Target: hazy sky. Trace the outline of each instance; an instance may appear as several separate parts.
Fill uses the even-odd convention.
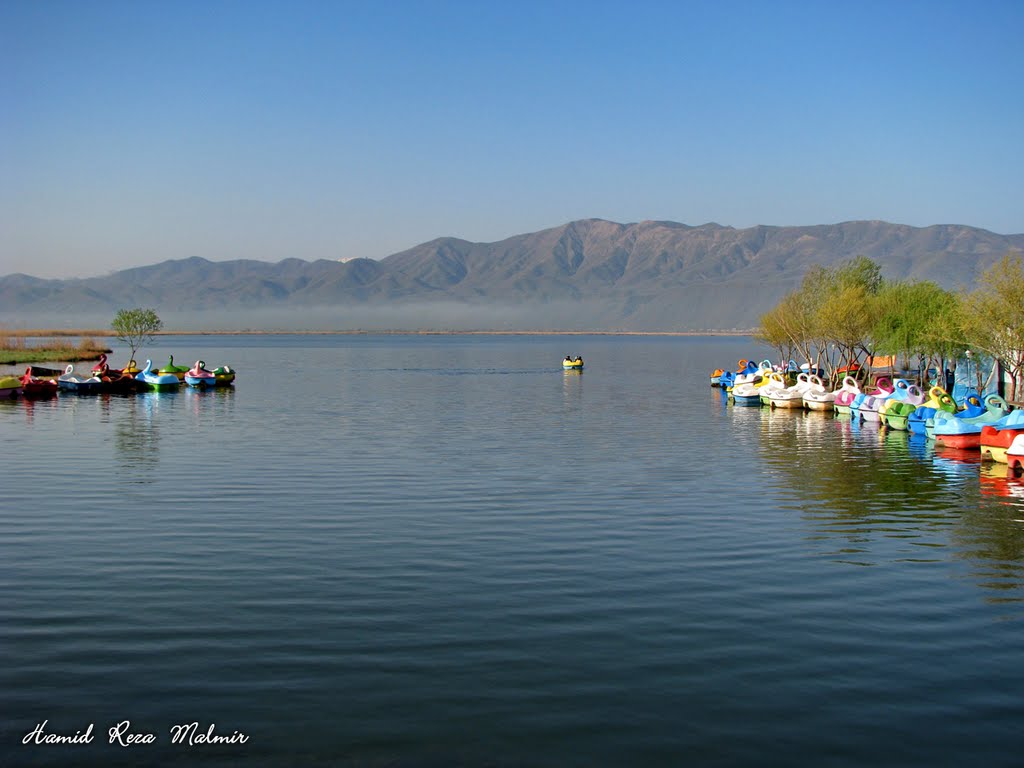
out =
[[[1006,234],[1024,232],[1024,59],[1020,45],[1024,2],[960,2],[781,2],[612,2],[532,1],[306,2],[0,0],[0,275],[19,271],[42,277],[89,276],[174,258],[253,259],[382,257],[442,235],[489,242],[591,216],[623,222],[657,219],[736,226],[822,224],[876,218],[913,225],[964,223]]]

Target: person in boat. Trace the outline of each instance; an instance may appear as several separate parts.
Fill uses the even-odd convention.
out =
[[[581,365],[583,361],[581,356],[577,356],[575,362],[581,363]]]
[[[567,362],[572,362],[572,359],[570,355],[566,355],[565,360]]]

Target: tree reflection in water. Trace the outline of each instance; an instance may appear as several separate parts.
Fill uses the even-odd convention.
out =
[[[843,563],[874,566],[890,558],[905,562],[941,562],[958,558],[970,564],[972,577],[983,587],[1001,593],[995,600],[1024,601],[1024,481],[1002,465],[982,464],[980,451],[939,449],[925,437],[871,423],[859,423],[850,417],[813,411],[762,408],[758,411],[733,409],[734,430],[743,431],[756,419],[760,434],[758,453],[777,492],[795,498],[801,514],[813,527],[812,539],[841,545],[823,553]],[[878,546],[882,540],[900,542],[895,548]]]
[[[137,483],[151,483],[154,479],[154,474],[159,462],[159,430],[156,415],[162,398],[176,397],[178,393],[151,392],[140,393],[130,400],[120,409],[114,432],[114,444],[120,459],[119,468],[125,475],[128,482]]]

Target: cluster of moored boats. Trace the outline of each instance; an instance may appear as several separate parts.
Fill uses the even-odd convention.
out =
[[[758,364],[743,359],[737,371],[716,370],[711,375],[711,383],[726,390],[730,400],[737,406],[766,406],[774,408],[793,408],[833,412],[864,422],[922,435],[942,446],[961,449],[979,449],[982,457],[1007,464],[1013,469],[1024,469],[1024,409],[1015,409],[997,394],[981,395],[976,389],[966,389],[956,400],[939,385],[923,387],[912,379],[876,376],[872,385],[864,390],[853,376],[846,375],[838,387],[830,390],[824,383],[820,372],[810,368],[782,371],[766,360]]]
[[[108,366],[107,356],[103,354],[87,376],[76,373],[72,364],[63,371],[33,366],[29,366],[21,377],[11,376],[0,377],[0,397],[17,397],[42,398],[55,396],[60,391],[77,394],[122,393],[140,391],[175,391],[183,385],[201,389],[232,386],[237,373],[227,365],[210,370],[202,360],[197,360],[193,367],[175,366],[172,354],[166,367],[154,368],[151,360],[147,360],[145,367],[139,369],[134,359],[121,369],[113,369]]]

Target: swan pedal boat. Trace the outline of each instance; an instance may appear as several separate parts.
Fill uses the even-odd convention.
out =
[[[802,372],[797,375],[797,383],[782,390],[776,390],[769,393],[769,400],[771,407],[775,408],[804,409],[803,394],[812,386],[810,374]]]
[[[17,377],[8,375],[0,377],[0,399],[7,398],[15,398],[22,394],[23,386],[22,379]]]
[[[57,395],[58,385],[56,379],[39,377],[33,375],[33,367],[29,366],[26,370],[25,374],[21,377],[22,389],[22,395],[27,398],[36,399],[41,399],[51,397]]]
[[[905,392],[901,397],[887,400],[884,412],[880,411],[880,417],[890,429],[908,431],[908,421],[911,414],[926,401],[926,396],[916,384],[908,384]]]
[[[129,363],[122,369],[109,368],[108,358],[106,354],[101,354],[98,363],[92,367],[92,374],[100,378],[105,381],[116,382],[122,379],[133,379],[140,371],[134,359],[130,359]],[[117,387],[112,387],[112,389],[117,389]]]
[[[943,387],[935,385],[929,391],[929,397],[924,403],[916,407],[907,417],[907,431],[913,434],[926,435],[927,426],[934,417],[935,413],[940,410],[950,413],[956,413],[958,409],[957,404]]]
[[[755,383],[760,384],[764,379],[774,371],[770,361],[765,360],[755,366],[753,363],[748,363],[746,367],[742,370],[737,372],[733,384],[734,389],[738,386],[744,384]]]
[[[821,378],[817,375],[812,375],[809,377],[810,385],[803,395],[803,406],[809,410],[826,411],[833,411],[835,399],[840,390],[827,390]]]
[[[193,368],[188,370],[184,376],[184,380],[187,385],[196,388],[212,388],[216,386],[217,382],[215,373],[206,369],[205,365],[205,361],[198,360]]]
[[[72,392],[79,394],[94,394],[100,392],[101,381],[99,377],[93,376],[85,378],[74,372],[74,366],[70,364],[65,368],[65,373],[58,377],[57,381],[58,387],[62,390]]]
[[[860,387],[856,380],[850,376],[846,376],[843,380],[842,385],[835,393],[835,397],[833,402],[833,406],[836,413],[847,415],[851,413],[850,407],[852,402],[859,395],[863,393]]]
[[[1017,435],[1012,442],[1006,451],[1007,461],[1009,468],[1015,471],[1024,470],[1024,435]]]
[[[937,445],[953,448],[968,449],[980,449],[981,432],[984,425],[997,425],[1011,413],[1009,407],[1002,397],[993,394],[986,397],[984,401],[985,411],[976,416],[967,417],[957,414],[941,416],[937,413],[934,421],[933,434]]]
[[[184,381],[185,374],[190,370],[187,366],[179,366],[173,363],[173,355],[169,355],[169,361],[167,365],[157,370],[156,373],[163,375],[170,374],[174,375],[180,382]]]
[[[883,399],[894,391],[893,384],[889,378],[884,376],[878,378],[875,383],[875,387],[872,391],[866,392],[862,392],[854,397],[850,404],[850,412],[852,417],[863,420],[864,415],[861,410],[865,403],[870,398],[881,398]],[[874,412],[877,416],[877,407]]]
[[[236,371],[229,366],[225,365],[215,368],[213,372],[216,378],[216,386],[220,387],[231,386],[236,377]]]
[[[101,377],[104,375],[117,375],[121,373],[121,371],[117,369],[110,369],[108,362],[108,358],[105,353],[101,353],[98,362],[92,367],[91,374],[95,376]]]
[[[961,401],[951,399],[953,403],[952,407],[946,407],[938,409],[924,420],[923,432],[929,440],[934,441],[934,427],[936,420],[942,420],[954,416],[961,419],[978,417],[986,413],[986,409],[981,400],[980,394],[974,389],[969,389],[964,393]]]
[[[771,394],[774,392],[779,392],[788,388],[789,384],[784,373],[776,371],[769,375],[762,385],[759,388],[759,398],[762,405],[771,407]]]
[[[758,377],[753,380],[742,383],[734,384],[730,395],[735,405],[744,406],[761,406],[761,400],[760,393],[765,381]]]
[[[757,372],[758,366],[754,363],[745,359],[738,360],[738,366],[736,371],[726,370],[722,371],[719,376],[719,386],[727,391],[731,391],[736,383],[739,376],[752,374]]]
[[[760,394],[762,388],[774,373],[771,362],[765,359],[752,372],[749,366],[736,376],[730,395],[735,405],[748,406],[760,406],[762,401]]]
[[[108,393],[125,393],[134,392],[137,388],[136,375],[124,369],[111,369],[104,363],[100,369],[93,367],[93,372],[100,380],[100,391]]]
[[[920,397],[921,393],[919,388],[910,380],[903,378],[896,378],[893,383],[894,390],[891,395],[881,402],[878,409],[879,420],[884,423],[889,409],[899,403],[906,402],[909,394],[911,386],[915,386],[914,397]]]
[[[902,398],[911,383],[905,379],[897,379],[889,385],[892,387],[890,391],[868,396],[861,402],[859,410],[862,421],[874,423],[884,423],[884,413],[890,400]]]
[[[1004,464],[1008,464],[1007,452],[1016,437],[1024,433],[1024,409],[1017,408],[999,422],[983,425],[980,437],[980,450],[983,457]]]
[[[152,364],[151,360],[147,360],[144,369],[138,373],[135,377],[139,384],[139,389],[147,389],[157,391],[176,391],[182,383],[174,373],[157,373],[152,370]]]

